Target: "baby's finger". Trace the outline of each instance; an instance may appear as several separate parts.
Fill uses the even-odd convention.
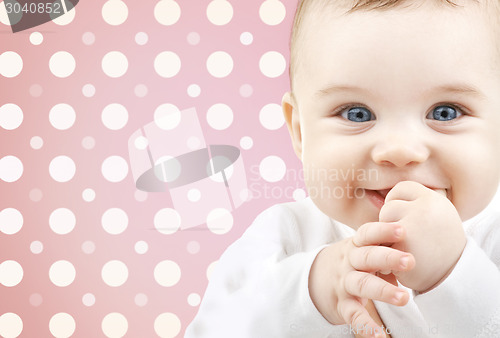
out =
[[[353,237],[353,241],[354,245],[359,247],[363,246],[372,245],[378,245],[384,243],[394,243],[399,241],[403,239],[405,232],[404,228],[400,225],[396,223],[373,222],[369,222],[364,224],[358,229]]]
[[[388,223],[399,222],[403,217],[407,215],[411,206],[411,202],[400,200],[390,200],[385,203],[380,210],[379,215],[379,221]]]
[[[415,263],[414,257],[411,254],[403,252],[393,248],[384,246],[364,246],[362,247],[352,249],[349,254],[349,261],[352,267],[356,270],[370,272],[383,271],[406,271],[410,270],[414,267]]]
[[[409,296],[407,292],[372,274],[358,271],[352,271],[346,275],[345,282],[345,290],[352,296],[377,300],[399,306],[405,305],[409,301]]]
[[[381,337],[385,337],[385,335],[382,328],[378,326],[374,320],[373,320],[364,306],[354,299],[348,298],[338,303],[339,313],[347,324],[350,324],[355,334],[364,337],[377,338]]]
[[[396,184],[389,192],[386,196],[385,200],[386,204],[388,201],[395,200],[413,201],[419,197],[424,193],[427,188],[423,185],[419,183],[412,181],[403,181]]]

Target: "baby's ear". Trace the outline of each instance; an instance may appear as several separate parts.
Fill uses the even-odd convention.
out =
[[[293,147],[296,154],[301,161],[302,159],[302,141],[299,114],[298,108],[293,96],[290,92],[284,94],[282,101],[282,108],[284,116],[291,138]]]

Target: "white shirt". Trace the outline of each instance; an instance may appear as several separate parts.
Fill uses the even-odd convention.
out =
[[[185,337],[243,338],[286,337],[353,337],[353,332],[349,325],[332,325],[321,315],[312,302],[308,288],[308,277],[311,266],[317,254],[327,245],[353,235],[354,230],[325,216],[309,198],[302,201],[275,205],[259,215],[239,240],[232,244],[221,257],[213,273],[197,315],[186,331]],[[464,223],[467,239],[467,244],[459,261],[450,275],[436,288],[426,293],[417,295],[409,290],[411,297],[407,305],[399,307],[376,301],[374,302],[380,316],[393,338],[450,337],[456,338],[489,337],[500,337],[500,189],[488,206],[479,214]]]

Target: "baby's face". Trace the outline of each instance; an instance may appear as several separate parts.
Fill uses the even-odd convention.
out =
[[[345,15],[329,14],[314,23],[301,46],[301,63],[294,84],[294,98],[285,94],[283,106],[296,152],[303,162],[309,194],[320,209],[328,215],[354,228],[369,221],[376,221],[386,192],[400,181],[411,180],[446,194],[464,220],[474,216],[488,204],[498,187],[500,170],[500,71],[498,67],[500,59],[493,30],[486,22],[484,14],[471,5],[472,1],[458,8],[440,7],[426,4],[417,9],[395,9],[383,12],[357,12]]]

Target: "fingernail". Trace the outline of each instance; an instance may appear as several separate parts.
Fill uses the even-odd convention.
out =
[[[401,237],[402,233],[402,229],[401,227],[397,227],[394,232],[394,233],[396,236],[397,237]]]
[[[400,264],[403,268],[407,268],[407,267],[409,263],[409,257],[407,256],[400,258]]]
[[[396,292],[396,293],[394,297],[395,300],[398,304],[401,301],[404,296],[405,293],[401,291],[400,291]]]

